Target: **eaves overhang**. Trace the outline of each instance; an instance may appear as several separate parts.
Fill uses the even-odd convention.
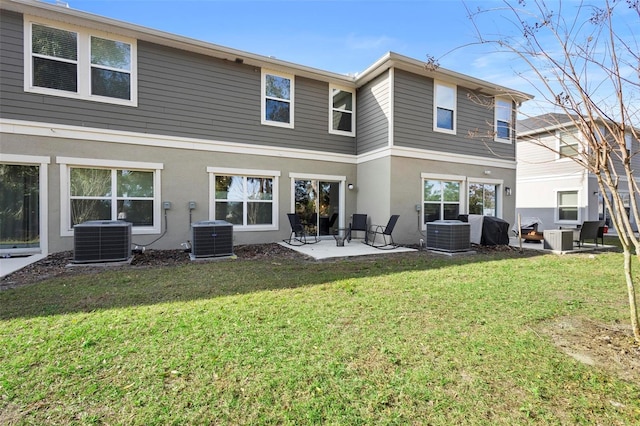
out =
[[[519,103],[535,98],[529,94],[453,71],[442,67],[437,67],[434,69],[430,69],[425,62],[421,61],[393,52],[388,52],[363,72],[356,76],[356,84],[359,88],[383,73],[392,68],[400,69],[411,73],[425,76],[445,82],[466,87],[480,93],[492,96],[500,96],[509,97]]]
[[[90,27],[94,29],[109,33],[114,33],[139,40],[179,49],[251,66],[289,73],[317,80],[340,84],[347,87],[355,87],[353,76],[336,73],[305,66],[267,56],[260,55],[158,30],[105,17],[77,10],[60,5],[33,0],[0,0],[0,5],[2,9],[42,18],[54,20],[82,27]]]
[[[544,134],[552,134],[559,130],[563,131],[569,129],[574,129],[578,127],[578,122],[582,121],[577,115],[574,121],[568,118],[561,120],[556,119],[547,121],[546,125],[543,125],[523,131],[517,131],[518,138],[529,137]],[[617,122],[610,120],[605,120],[601,118],[597,118],[592,121],[597,125],[612,126],[618,126]],[[640,133],[640,128],[633,127],[633,129],[636,133]],[[535,118],[547,116],[544,114]],[[584,122],[588,122],[588,120],[584,120]]]
[[[425,62],[392,52],[387,53],[361,73],[354,76],[336,73],[305,66],[271,57],[252,53],[166,32],[97,15],[56,4],[48,3],[36,0],[0,0],[0,8],[32,16],[55,20],[74,25],[91,28],[109,33],[115,33],[135,39],[247,65],[293,74],[299,76],[355,88],[362,86],[391,68],[401,69],[415,74],[427,76],[441,81],[463,86],[478,92],[493,96],[510,97],[518,103],[533,99],[532,95],[482,80],[440,67],[432,70],[427,68]]]

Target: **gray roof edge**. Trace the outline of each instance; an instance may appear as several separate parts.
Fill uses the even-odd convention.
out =
[[[440,67],[433,70],[426,70],[425,62],[393,52],[388,52],[362,72],[354,76],[336,73],[235,49],[126,22],[89,13],[55,4],[34,0],[0,0],[0,8],[39,17],[48,18],[86,27],[86,21],[90,21],[101,30],[114,32],[130,37],[232,61],[236,61],[255,66],[336,83],[351,87],[360,87],[387,70],[394,67],[452,83],[461,83],[471,88],[477,88],[494,96],[501,95],[511,98],[518,102],[522,102],[533,99],[532,95]]]
[[[291,72],[297,75],[311,77],[325,81],[337,82],[345,85],[354,86],[354,76],[331,72],[270,57],[227,47],[167,32],[101,16],[51,3],[46,3],[36,0],[0,0],[0,8],[12,11],[87,27],[86,20],[97,25],[98,29],[119,34],[140,40],[147,41],[232,61],[239,60],[246,64],[286,72]]]
[[[365,84],[388,69],[395,67],[396,68],[431,77],[443,81],[457,84],[462,83],[467,87],[485,91],[492,95],[502,95],[506,97],[510,97],[518,102],[522,102],[533,99],[533,95],[502,86],[464,74],[441,67],[437,67],[433,70],[427,69],[425,62],[390,51],[384,55],[364,71],[356,76],[356,82],[358,86]]]

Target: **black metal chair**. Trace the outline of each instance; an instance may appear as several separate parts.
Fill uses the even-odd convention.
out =
[[[349,225],[347,236],[347,241],[351,242],[352,236],[352,231],[364,231],[364,235],[365,243],[369,242],[368,241],[368,221],[367,214],[353,214],[352,221]]]
[[[373,247],[380,249],[386,249],[388,250],[397,248],[399,246],[393,241],[392,233],[397,222],[399,218],[399,215],[392,215],[388,222],[386,226],[380,225],[376,225],[372,226],[369,233],[371,236],[368,240],[367,244]],[[375,240],[378,239],[378,242]]]
[[[286,243],[292,245],[298,245],[311,244],[319,242],[316,235],[308,235],[306,228],[299,215],[292,213],[287,214],[291,227],[291,233],[288,239],[282,240]]]

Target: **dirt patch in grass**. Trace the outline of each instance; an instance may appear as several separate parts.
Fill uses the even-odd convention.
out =
[[[582,363],[603,369],[625,380],[637,383],[640,379],[640,346],[634,343],[631,327],[618,324],[608,325],[592,321],[588,319],[577,317],[563,317],[544,324],[540,330],[543,334],[551,337],[553,341],[564,353]]]

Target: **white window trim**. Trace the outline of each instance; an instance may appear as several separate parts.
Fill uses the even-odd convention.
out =
[[[24,90],[27,92],[113,104],[136,107],[138,103],[137,83],[138,79],[137,64],[137,40],[109,33],[93,30],[43,18],[28,16],[24,16]],[[77,92],[73,92],[34,86],[33,81],[32,58],[31,54],[32,24],[47,26],[67,31],[78,33],[77,84]],[[131,99],[127,100],[91,94],[91,36],[94,36],[114,41],[126,43],[131,46],[130,95]]]
[[[355,124],[356,125],[355,119],[356,115],[356,93],[354,89],[346,88],[346,87],[333,84],[330,84],[329,89],[329,110],[328,125],[329,133],[334,134],[354,137],[356,130]],[[351,93],[352,99],[352,110],[350,111],[339,109],[333,107],[333,90],[338,90],[346,92]],[[345,112],[351,114],[351,127],[352,131],[350,132],[333,129],[333,111]]]
[[[34,166],[39,166],[39,231],[40,245],[39,250],[34,248],[24,249],[14,249],[0,250],[0,253],[8,252],[13,253],[31,253],[38,252],[42,255],[48,255],[48,234],[49,230],[48,223],[48,214],[49,210],[48,205],[48,167],[51,162],[50,157],[46,156],[16,155],[0,153],[0,163]]]
[[[506,143],[511,144],[513,141],[515,131],[513,124],[513,103],[509,98],[496,97],[494,101],[494,135],[495,133],[494,142]],[[509,138],[502,138],[498,137],[498,102],[507,102],[510,106],[510,113],[508,125],[509,125]]]
[[[339,203],[340,209],[338,219],[338,226],[341,228],[345,226],[346,220],[346,215],[345,211],[346,201],[347,177],[343,175],[335,175],[313,174],[293,172],[289,173],[291,198],[290,203],[290,212],[295,212],[295,180],[311,180],[333,182],[339,182]]]
[[[261,71],[261,124],[292,129],[294,128],[295,107],[295,76],[291,74],[279,72],[263,68]],[[278,122],[269,120],[266,119],[266,75],[271,75],[291,80],[290,81],[290,97],[289,102],[290,108],[289,113],[290,111],[289,123]]]
[[[272,203],[273,213],[273,223],[270,225],[233,225],[234,232],[237,231],[243,232],[252,231],[273,231],[279,229],[279,179],[281,175],[280,171],[256,169],[224,168],[225,167],[207,167],[206,170],[209,175],[209,220],[215,220],[215,179],[216,175],[251,177],[265,177],[273,179]]]
[[[453,84],[446,83],[438,80],[434,80],[434,84],[433,89],[434,93],[433,102],[433,131],[450,134],[456,134],[457,124],[457,86]],[[439,128],[437,124],[438,95],[438,86],[443,86],[451,88],[454,90],[453,104],[453,129],[447,129]]]
[[[468,176],[427,173],[421,173],[420,186],[421,199],[420,210],[420,215],[421,229],[426,231],[426,223],[423,222],[424,216],[424,206],[425,202],[424,195],[424,180],[434,180],[452,182],[460,182],[460,198],[459,203],[460,207],[459,214],[465,214],[468,210]]]
[[[474,183],[479,184],[489,184],[496,185],[496,218],[502,218],[503,216],[504,196],[505,198],[504,189],[504,181],[501,179],[487,179],[483,178],[469,177],[467,180],[466,188],[467,200],[466,211],[469,212],[468,198],[469,188],[470,184]]]
[[[582,215],[581,198],[584,192],[581,188],[564,188],[555,190],[555,198],[554,217],[555,223],[562,225],[577,225],[582,223]],[[558,203],[559,193],[563,193],[566,192],[577,192],[577,220],[559,220],[559,209],[560,207]]]
[[[73,236],[73,228],[71,225],[69,183],[69,178],[70,168],[75,167],[91,167],[111,169],[125,169],[149,171],[154,171],[153,221],[153,226],[140,226],[132,227],[132,234],[139,235],[159,234],[162,228],[161,211],[161,171],[164,167],[162,163],[137,162],[82,158],[66,157],[56,157],[56,161],[60,166],[60,236],[64,237]]]
[[[562,133],[571,133],[575,135],[575,137],[578,141],[578,152],[577,156],[579,156],[583,151],[582,135],[576,128],[572,131],[568,130],[556,130],[555,135],[555,146],[556,150],[555,153],[556,161],[564,162],[565,161],[574,161],[571,159],[575,157],[562,156],[560,152],[561,148],[561,137]]]

